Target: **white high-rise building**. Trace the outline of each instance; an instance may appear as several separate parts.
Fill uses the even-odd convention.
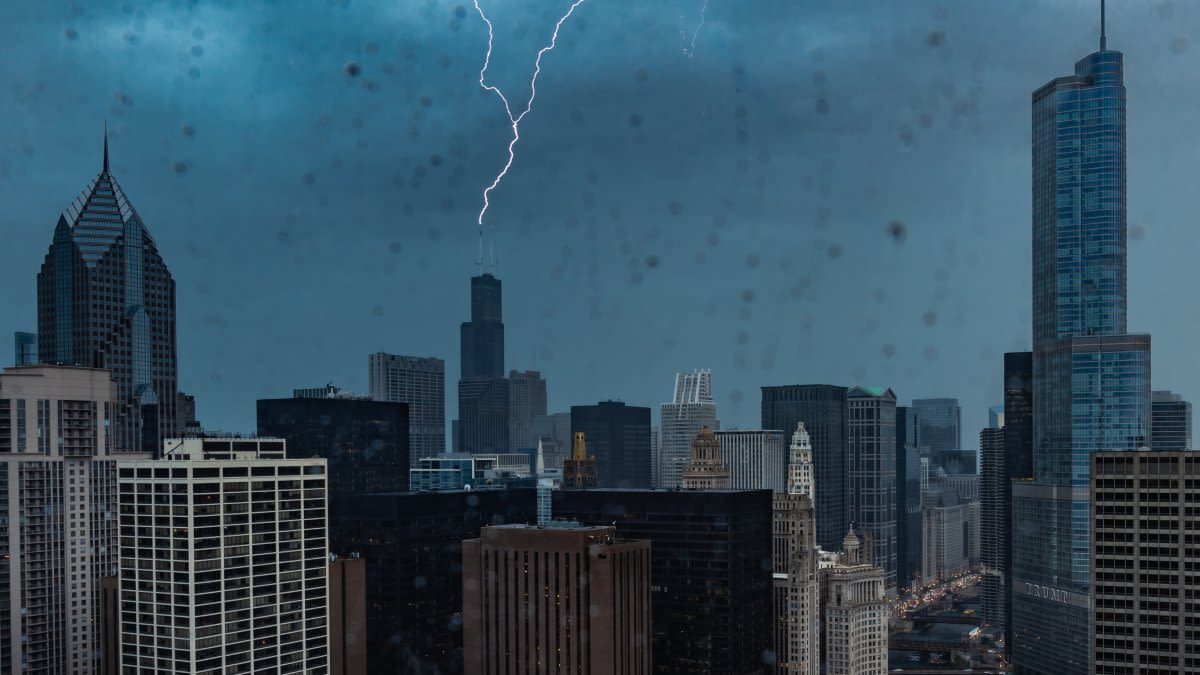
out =
[[[799,423],[792,437],[789,450],[790,462],[785,493],[776,493],[773,500],[773,626],[776,666],[775,673],[799,673],[805,675],[818,675],[820,669],[819,646],[819,582],[814,510],[813,506],[814,490],[811,440],[803,424]]]
[[[705,369],[686,373],[677,373],[672,401],[661,405],[660,426],[658,452],[658,488],[673,489],[681,486],[683,470],[691,459],[691,442],[704,426],[714,431],[720,429],[716,414],[716,407],[712,393],[711,370]]]
[[[820,570],[822,607],[824,631],[823,642],[827,675],[884,675],[888,674],[888,603],[884,585],[884,571],[879,567],[863,562],[859,537],[851,530],[843,540],[843,550],[837,562]]]
[[[730,488],[737,490],[770,489],[776,492],[785,492],[787,488],[787,456],[784,446],[783,432],[774,430],[726,430],[714,432],[721,445],[721,456],[730,473]]]
[[[116,573],[116,463],[111,454],[112,382],[108,371],[75,367],[36,365],[5,369],[0,375],[0,504],[4,504],[0,529],[0,673],[90,673],[100,671],[100,578]]]
[[[283,439],[210,439],[166,440],[162,459],[118,462],[120,558],[119,580],[120,672],[130,674],[258,672],[267,673],[328,673],[328,547],[326,531],[327,484],[325,459],[286,459]]]
[[[409,454],[410,468],[415,468],[421,459],[446,452],[445,429],[445,365],[443,360],[435,357],[419,357],[389,354],[380,352],[369,355],[369,396],[378,401],[407,403],[409,410]]]

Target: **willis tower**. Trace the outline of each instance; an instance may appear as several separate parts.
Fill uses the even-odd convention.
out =
[[[483,272],[481,263],[480,275],[471,278],[471,320],[461,324],[461,375],[458,388],[459,419],[455,450],[459,452],[480,453],[507,452],[509,438],[509,388],[503,372],[504,362],[504,326],[502,320],[502,282],[492,274]]]

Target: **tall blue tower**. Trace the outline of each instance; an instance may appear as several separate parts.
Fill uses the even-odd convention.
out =
[[[1148,445],[1150,424],[1150,336],[1127,334],[1126,106],[1122,53],[1106,49],[1102,3],[1101,49],[1076,63],[1074,75],[1056,78],[1032,93],[1033,367],[1033,479],[1012,482],[1012,661],[1018,672],[1063,675],[1091,673],[1091,594],[1089,498],[1090,456],[1093,452],[1136,449]]]

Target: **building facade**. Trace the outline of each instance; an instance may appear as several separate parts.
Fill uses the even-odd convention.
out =
[[[409,414],[409,465],[414,468],[420,459],[447,452],[445,433],[445,362],[440,358],[396,355],[379,352],[369,355],[369,390],[371,398],[378,401],[407,403]]]
[[[118,462],[120,565],[121,672],[136,674],[246,672],[327,672],[329,668],[327,494],[324,459],[285,459],[284,443],[278,439],[189,439],[166,442],[163,459]]]
[[[471,320],[461,324],[460,337],[461,374],[458,389],[458,436],[456,452],[507,452],[509,448],[509,386],[504,377],[504,325],[502,319],[502,286],[500,280],[488,272],[471,278]]]
[[[37,336],[35,333],[23,332],[14,332],[14,360],[13,365],[17,366],[32,365],[39,363],[37,341]]]
[[[862,561],[859,537],[851,532],[843,539],[842,552],[835,564],[820,568],[823,635],[821,641],[826,675],[886,675],[888,671],[888,606],[883,569]]]
[[[762,387],[761,428],[784,431],[796,428],[797,424],[803,422],[811,437],[815,480],[821,487],[816,496],[815,507],[818,545],[832,551],[840,547],[846,526],[850,519],[848,488],[847,437],[847,388],[838,386],[826,385],[790,385]]]
[[[574,437],[571,458],[564,460],[562,475],[562,489],[593,489],[599,486],[597,466],[595,456],[587,452],[585,433],[577,432]]]
[[[113,452],[158,452],[162,439],[175,433],[175,398],[177,383],[175,283],[145,225],[110,172],[106,132],[102,170],[59,217],[52,242],[37,277],[38,356],[43,363],[109,369],[114,386],[111,420]]]
[[[897,497],[897,585],[902,589],[910,586],[920,578],[921,530],[921,499],[922,493],[921,462],[916,413],[911,407],[898,406],[896,410],[896,475]]]
[[[1091,630],[1092,578],[1090,563],[1089,476],[1092,453],[1131,450],[1147,445],[1150,439],[1150,336],[1127,334],[1126,97],[1122,53],[1106,49],[1102,39],[1101,49],[1077,61],[1073,75],[1057,78],[1035,91],[1032,98],[1033,180],[1033,381],[1034,431],[1033,480],[1013,482],[1012,607],[1012,659],[1019,672],[1072,675],[1092,672]],[[1042,589],[1051,589],[1058,602],[1047,602]]]
[[[671,402],[662,404],[660,408],[660,425],[657,454],[657,480],[652,487],[668,489],[682,486],[682,474],[691,457],[690,444],[703,426],[716,431],[720,428],[712,389],[712,373],[708,368],[686,373],[677,373]]]
[[[720,441],[709,428],[704,427],[697,434],[691,443],[691,458],[683,473],[681,488],[689,490],[707,490],[730,489],[730,471],[723,461]]]
[[[1151,448],[1155,450],[1191,450],[1191,404],[1179,394],[1168,391],[1153,391],[1151,397]]]
[[[480,538],[462,542],[464,663],[466,675],[512,672],[549,672],[588,675],[647,675],[651,672],[650,619],[651,554],[648,540],[620,541],[614,528],[553,521],[545,526],[509,525],[483,527]]]
[[[940,486],[930,490],[924,497],[921,513],[922,517],[922,535],[921,576],[924,583],[932,583],[949,578],[969,570],[972,551],[972,511],[970,503],[961,499],[955,490],[948,486]]]
[[[868,545],[863,552],[864,559],[884,569],[885,587],[889,594],[895,594],[897,586],[897,520],[896,449],[896,397],[890,388],[854,387],[847,394],[847,439],[848,459],[847,472],[850,500],[850,515],[855,527],[868,533]]]
[[[957,398],[931,398],[929,399],[913,399],[911,407],[915,414],[919,428],[918,437],[929,454],[934,457],[961,449],[961,407]]]
[[[784,447],[784,432],[771,430],[718,430],[713,433],[719,442],[721,457],[730,474],[730,489],[769,489],[779,493],[787,491],[788,454]]]
[[[329,490],[334,495],[381,491],[402,491],[408,489],[409,461],[408,404],[340,397],[324,398],[261,399],[257,403],[257,427],[259,435],[286,439],[291,458],[321,458],[327,460]]]
[[[547,390],[546,381],[538,370],[523,371],[511,370],[508,377],[510,414],[509,423],[509,450],[514,451],[529,448],[536,448],[539,437],[534,434],[533,419],[547,415]]]
[[[596,459],[599,485],[603,487],[620,488],[649,488],[651,478],[650,459],[650,409],[646,407],[630,406],[618,401],[603,401],[596,405],[571,407],[571,429],[573,435],[581,432],[585,434],[589,451]]]
[[[563,460],[568,456],[572,446],[571,421],[570,412],[565,413],[553,413],[535,416],[532,423],[532,436],[540,442],[546,468],[551,469],[561,468]]]
[[[775,666],[773,672],[779,674],[820,675],[819,581],[813,503],[815,487],[813,479],[811,440],[803,424],[798,424],[789,443],[789,465],[786,492],[773,494],[773,623]]]
[[[1161,675],[1200,672],[1200,633],[1195,625],[1200,614],[1200,577],[1196,576],[1200,522],[1200,455],[1184,451],[1096,453],[1092,456],[1091,495],[1091,518],[1094,525],[1091,552],[1094,580],[1092,651],[1095,656],[1094,672],[1100,675]],[[1053,589],[1041,589],[1042,593],[1054,600]]]

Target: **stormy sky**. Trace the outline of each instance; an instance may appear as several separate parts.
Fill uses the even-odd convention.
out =
[[[989,405],[1000,402],[1002,353],[1030,343],[1030,94],[1098,46],[1099,3],[1088,0],[945,1],[711,0],[688,56],[704,0],[586,0],[561,30],[559,46],[545,56],[534,109],[523,122],[514,165],[490,199],[511,366],[529,368],[533,358],[548,380],[551,411],[609,398],[655,407],[670,397],[675,371],[711,367],[723,426],[757,427],[760,385],[793,383],[886,384],[902,399],[956,395],[963,403],[964,445],[974,448]],[[177,282],[180,388],[197,396],[199,418],[211,430],[254,431],[254,400],[328,382],[365,393],[368,353],[379,351],[446,358],[448,421],[455,413],[459,322],[467,317],[482,191],[504,164],[510,130],[500,101],[477,84],[488,32],[469,0],[316,1],[306,2],[20,2],[0,8],[0,199],[0,336],[36,328],[35,279],[59,214],[100,168],[101,129],[108,120],[113,172],[146,223]],[[1200,3],[1109,2],[1109,47],[1125,52],[1129,107],[1130,331],[1153,333],[1153,386],[1195,396],[1200,367],[1189,346],[1200,326],[1194,295],[1200,149],[1194,125],[1200,103]],[[536,50],[545,44],[566,0],[484,0],[496,33],[490,78],[516,100],[525,99]]]

